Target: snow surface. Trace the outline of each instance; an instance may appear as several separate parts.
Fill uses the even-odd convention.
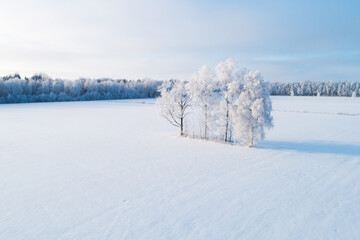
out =
[[[274,119],[275,126],[257,149],[178,137],[178,131],[161,118],[153,100],[138,100],[0,105],[0,239],[158,239],[354,239],[359,239],[360,232],[360,98],[294,97],[273,97]]]

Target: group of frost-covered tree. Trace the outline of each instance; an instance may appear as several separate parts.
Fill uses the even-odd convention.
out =
[[[29,78],[22,78],[17,74],[0,78],[0,103],[16,103],[39,102],[72,101],[104,100],[113,99],[146,98],[155,98],[158,94],[158,88],[162,82],[149,79],[139,80],[132,80],[94,79],[85,79],[71,80],[53,79],[44,74],[39,74]]]
[[[327,82],[320,82],[304,81],[302,82],[285,83],[279,82],[275,82],[271,83],[270,91],[271,95],[278,95],[301,96],[342,96],[353,97],[360,96],[360,82],[355,81],[353,82],[335,82],[331,81]]]
[[[264,139],[265,129],[273,127],[273,119],[271,115],[272,107],[269,91],[268,83],[264,82],[263,78],[259,72],[252,72],[245,68],[239,68],[233,59],[227,59],[216,66],[215,71],[205,66],[200,68],[198,72],[194,74],[190,81],[185,81],[173,80],[163,83],[159,89],[160,93],[157,102],[160,107],[161,115],[173,125],[179,128],[181,136],[187,136],[209,140],[218,140],[228,142],[245,143],[250,146],[254,146],[259,140]]]

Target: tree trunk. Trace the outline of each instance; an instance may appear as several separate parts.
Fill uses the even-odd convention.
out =
[[[228,140],[228,136],[229,120],[229,110],[228,105],[229,103],[227,102],[226,117],[225,133],[224,141],[227,142]]]
[[[249,146],[252,147],[254,146],[254,126],[252,126],[251,129],[251,140]]]
[[[207,119],[208,121],[207,117],[208,119],[207,114],[207,105],[205,105],[205,119],[204,123],[205,121],[204,132],[204,139],[207,139]]]
[[[180,122],[180,136],[181,136],[185,135],[183,133],[183,117],[181,117]]]

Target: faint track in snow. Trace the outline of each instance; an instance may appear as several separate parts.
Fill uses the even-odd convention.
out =
[[[87,224],[92,222],[93,221],[102,217],[105,215],[110,213],[114,211],[120,210],[124,206],[118,206],[109,209],[105,211],[88,218],[81,221],[77,224],[67,230],[60,235],[57,239],[60,240],[65,238],[68,237],[69,233],[73,232],[74,230],[78,229],[83,226]]]
[[[107,230],[106,233],[105,237],[104,239],[106,240],[110,238],[113,233],[116,226],[117,226],[121,219],[121,212],[119,212],[119,214],[118,212],[114,218],[114,220]],[[123,206],[121,206],[114,210],[114,211],[121,210]],[[124,204],[128,202],[125,199],[123,202]]]
[[[125,104],[137,104],[142,105],[140,104],[151,105],[155,105],[155,98],[146,98],[144,99],[127,99],[109,100],[103,100],[106,101],[108,103]]]
[[[338,113],[332,112],[313,112],[304,110],[304,111],[287,110],[273,110],[273,112],[285,112],[298,113],[315,114],[332,115],[337,115],[354,116],[360,116],[360,113],[353,113],[337,112]]]

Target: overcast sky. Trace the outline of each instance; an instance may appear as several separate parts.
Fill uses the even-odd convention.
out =
[[[117,0],[87,1],[73,0],[6,0],[0,2],[0,76],[15,73],[29,76],[35,73],[43,72],[53,77],[76,79],[80,77],[106,77],[134,79],[148,77],[155,79],[167,79],[172,78],[187,79],[202,65],[214,66],[218,62],[230,57],[237,60],[241,66],[262,72],[265,79],[270,81],[335,80],[360,80],[360,0],[337,0],[304,0],[300,1],[264,0],[241,1],[223,0],[219,1],[209,0],[192,1],[188,0]]]

